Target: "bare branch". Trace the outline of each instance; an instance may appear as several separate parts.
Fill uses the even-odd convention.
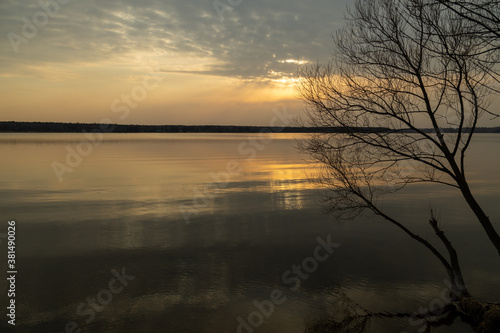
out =
[[[465,159],[479,120],[483,114],[493,114],[488,108],[489,99],[498,80],[495,70],[499,62],[498,39],[478,37],[479,31],[498,32],[498,2],[486,1],[491,14],[469,1],[393,0],[357,0],[348,15],[345,28],[334,36],[336,49],[330,62],[325,65],[318,64],[300,69],[300,94],[308,107],[309,125],[319,127],[342,127],[344,134],[324,133],[317,134],[301,147],[324,167],[317,181],[331,191],[327,201],[329,210],[345,218],[352,218],[367,209],[381,216],[411,235],[404,227],[378,209],[378,201],[384,194],[394,192],[416,183],[436,183],[459,189],[500,255],[500,237],[470,191],[466,178]],[[431,224],[437,234],[441,231]]]

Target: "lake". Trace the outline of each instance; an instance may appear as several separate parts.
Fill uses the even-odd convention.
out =
[[[104,134],[103,139],[76,134],[1,133],[0,137],[1,173],[0,187],[2,267],[7,268],[7,221],[16,220],[16,332],[292,332],[303,332],[325,321],[341,323],[338,332],[355,332],[364,324],[367,332],[418,332],[424,323],[414,318],[390,318],[374,317],[364,322],[348,319],[371,312],[413,312],[436,307],[447,290],[446,273],[440,263],[429,251],[383,220],[367,214],[348,222],[340,222],[322,212],[321,200],[324,193],[308,180],[314,173],[314,165],[307,162],[308,156],[296,149],[299,134]],[[468,288],[475,297],[488,301],[500,301],[500,268],[498,255],[460,195],[450,187],[418,185],[385,199],[383,207],[431,242],[439,244],[428,223],[431,207],[439,214],[442,227],[457,248]],[[472,190],[499,231],[500,216],[500,134],[478,134],[471,148],[467,167]],[[432,332],[474,332],[470,326],[457,319],[449,326],[436,327]],[[4,331],[9,327],[4,312],[0,328]],[[2,297],[2,308],[8,307],[7,297]],[[10,289],[4,278],[1,290]]]

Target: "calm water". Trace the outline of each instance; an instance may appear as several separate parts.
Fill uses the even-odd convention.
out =
[[[67,149],[76,149],[79,142],[86,139],[82,134],[0,134],[1,178],[0,183],[1,233],[7,233],[7,220],[17,220],[16,332],[145,332],[301,332],[323,320],[340,321],[362,311],[415,312],[432,305],[446,287],[446,273],[432,254],[398,230],[377,218],[365,216],[348,223],[339,223],[321,212],[321,192],[308,182],[307,177],[314,169],[304,161],[308,157],[295,150],[295,135],[282,134],[259,139],[259,135],[189,134],[106,134],[102,143],[80,161],[73,157],[71,171],[62,174],[61,182],[52,168],[55,161],[66,165]],[[500,259],[457,192],[438,186],[419,186],[384,201],[384,207],[431,241],[438,243],[427,222],[431,206],[439,212],[443,226],[459,252],[467,285],[474,296],[487,300],[500,301]],[[500,174],[500,135],[477,135],[469,157],[469,174],[474,192],[493,221],[500,221]],[[405,318],[374,319],[368,321],[367,332],[416,332],[422,326]],[[341,245],[321,263],[312,258],[318,247],[318,237]],[[469,326],[457,320],[449,327],[440,327],[432,332],[474,332]],[[5,238],[0,238],[3,256],[1,267],[6,270]],[[4,313],[0,328],[8,330]],[[120,281],[116,279],[124,270],[127,276]],[[294,265],[305,267],[294,273]],[[4,279],[0,290],[8,289]],[[2,295],[3,309],[8,299]],[[328,253],[320,247],[322,258]],[[357,330],[352,326],[344,332]]]

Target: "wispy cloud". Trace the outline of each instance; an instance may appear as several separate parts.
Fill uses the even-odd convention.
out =
[[[14,53],[7,36],[10,31],[22,36],[23,18],[30,20],[40,8],[37,3],[29,1],[4,1],[0,3],[0,34],[5,37],[1,39],[0,67],[3,74],[25,66],[67,63],[97,63],[113,61],[133,67],[135,59],[143,55],[155,57],[165,71],[194,73],[245,78],[274,78],[276,73],[293,74],[298,64],[327,58],[331,47],[330,33],[337,28],[345,8],[345,1],[331,1],[319,0],[307,3],[299,0],[281,1],[270,1],[258,0],[246,1],[232,11],[225,13],[225,20],[221,22],[210,0],[181,1],[177,0],[146,0],[142,1],[91,0],[87,1],[71,1],[67,4],[61,5],[59,10],[29,43],[19,45],[20,53]]]
[[[302,105],[297,101],[294,86],[297,66],[327,60],[332,48],[331,33],[341,26],[347,0],[317,0],[305,2],[301,0],[243,0],[230,11],[224,12],[222,21],[211,0],[36,0],[1,0],[0,5],[0,96],[2,103],[1,120],[70,121],[94,122],[109,116],[111,102],[118,97],[128,93],[148,75],[153,65],[156,74],[167,78],[126,120],[130,123],[241,124],[267,125],[272,110],[285,102],[289,112],[302,113]],[[26,24],[38,25],[36,33],[25,36]],[[11,37],[15,35],[25,39],[13,49]],[[52,14],[45,13],[48,5]],[[218,0],[226,3],[230,0]]]

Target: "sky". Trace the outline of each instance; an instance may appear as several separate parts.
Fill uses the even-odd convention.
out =
[[[304,108],[295,88],[297,65],[327,61],[333,49],[332,34],[343,26],[347,0],[140,0],[51,0],[29,1],[0,0],[0,121],[100,122],[105,119],[124,124],[199,124],[268,125],[274,117],[273,110],[278,109],[301,115]]]

